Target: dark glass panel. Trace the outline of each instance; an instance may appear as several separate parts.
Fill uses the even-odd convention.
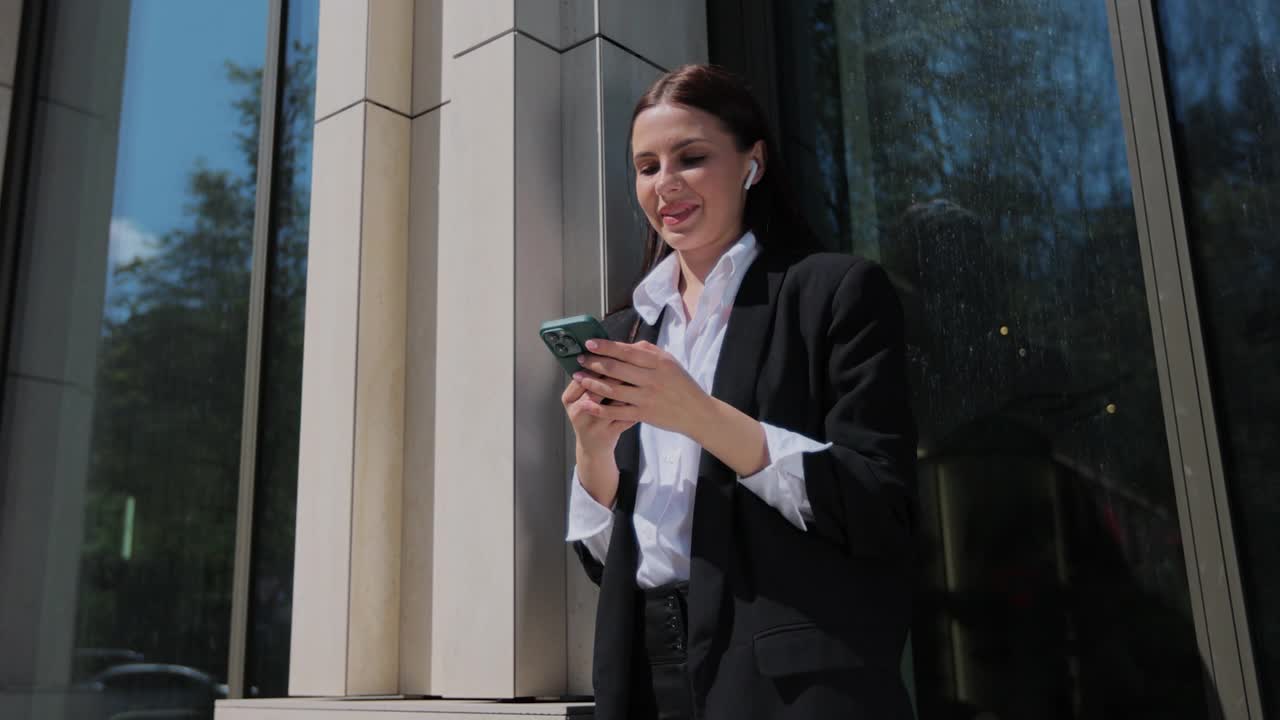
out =
[[[0,718],[163,716],[212,717],[213,699],[225,695],[259,121],[261,69],[265,54],[268,3],[257,0],[211,3],[164,0],[50,0],[24,221],[0,451],[4,515],[0,524]]]
[[[794,0],[772,2],[776,40],[778,107],[783,148],[808,217],[831,247],[876,258],[887,268],[905,305],[915,416],[919,419],[922,568],[909,671],[921,718],[1200,718],[1206,715],[1206,692],[1196,641],[1129,178],[1105,5],[1044,0],[974,3],[957,0]]]
[[[1218,427],[1260,686],[1268,714],[1280,714],[1280,573],[1275,572],[1280,555],[1280,485],[1276,475],[1280,464],[1280,273],[1280,5],[1272,0],[1223,0],[1211,3],[1170,0],[1157,4],[1181,188]]]

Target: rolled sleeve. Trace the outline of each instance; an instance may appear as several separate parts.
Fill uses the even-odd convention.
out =
[[[581,484],[576,467],[571,484],[569,508],[567,542],[581,541],[596,560],[603,564],[606,556],[613,524],[613,511],[596,501]]]
[[[803,461],[803,454],[825,450],[831,447],[831,443],[820,443],[803,435],[762,422],[771,461],[762,471],[745,478],[740,478],[739,482],[780,513],[786,519],[801,530],[807,530],[807,523],[814,517],[807,493]]]

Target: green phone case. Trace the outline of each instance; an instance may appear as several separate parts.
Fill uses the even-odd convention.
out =
[[[608,339],[608,334],[598,320],[590,315],[580,315],[544,322],[540,328],[540,337],[570,377],[581,368],[577,360],[578,355],[586,352],[585,342],[590,339]]]

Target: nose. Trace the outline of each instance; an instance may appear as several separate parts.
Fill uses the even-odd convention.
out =
[[[673,172],[665,165],[659,168],[658,174],[655,185],[655,189],[659,195],[665,195],[672,192],[678,191],[682,185],[682,178],[678,172]]]

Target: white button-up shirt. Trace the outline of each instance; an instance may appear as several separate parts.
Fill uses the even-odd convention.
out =
[[[643,589],[689,578],[694,500],[701,447],[689,437],[641,423],[639,427],[640,467],[633,519],[640,555],[635,582]],[[679,287],[680,269],[676,253],[671,253],[640,283],[633,295],[633,307],[647,324],[656,322],[663,309],[667,308],[656,344],[678,361],[706,393],[710,393],[732,306],[746,271],[760,252],[755,236],[749,231],[722,255],[706,278],[704,288],[691,317],[687,320]],[[802,454],[823,450],[831,446],[762,422],[771,462],[763,471],[738,481],[783,515],[801,531],[813,517],[805,487]],[[571,484],[567,541],[581,540],[596,559],[604,563],[613,526],[613,512],[595,501],[580,483],[576,469]]]

